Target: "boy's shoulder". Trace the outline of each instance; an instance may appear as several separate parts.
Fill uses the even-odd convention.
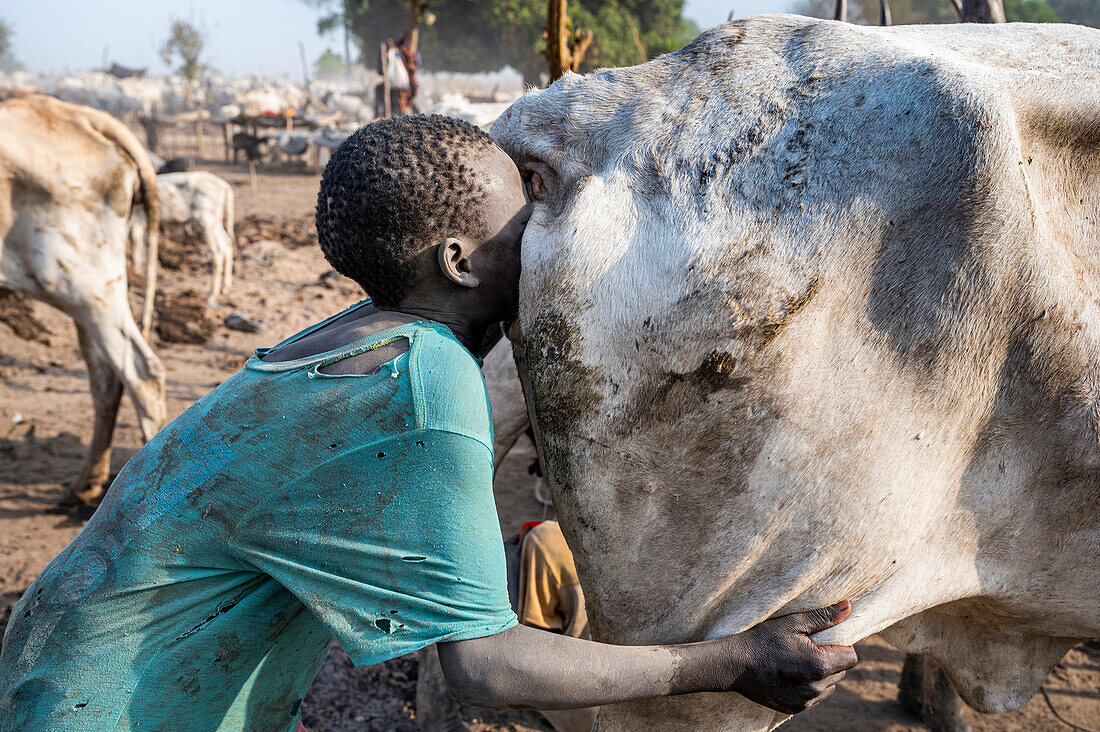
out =
[[[445,327],[431,325],[419,330],[409,355],[409,374],[417,428],[435,429],[469,436],[481,443],[491,452],[493,439],[490,404],[479,362]]]

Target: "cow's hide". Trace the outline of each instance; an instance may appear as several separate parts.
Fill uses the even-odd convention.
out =
[[[848,644],[877,632],[902,649],[926,652],[945,668],[969,705],[988,712],[1018,707],[1029,699],[1050,669],[1078,639],[1100,636],[1100,311],[1100,31],[1066,25],[946,26],[873,28],[770,14],[710,29],[680,51],[638,67],[567,77],[518,101],[493,127],[494,136],[524,169],[540,173],[547,189],[524,234],[518,357],[562,524],[576,557],[596,639],[630,644],[698,640],[738,631],[772,616],[853,599],[853,617],[816,640]],[[768,729],[784,718],[735,696],[714,695],[621,705],[601,711],[601,729]]]

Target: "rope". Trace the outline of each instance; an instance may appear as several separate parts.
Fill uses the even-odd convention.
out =
[[[1062,723],[1070,728],[1079,732],[1099,732],[1096,730],[1082,727],[1071,722],[1061,715],[1052,702],[1045,685],[1041,685],[1040,690],[1047,704],[1055,718]]]

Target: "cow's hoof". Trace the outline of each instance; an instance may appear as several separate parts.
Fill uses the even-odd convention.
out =
[[[67,486],[68,494],[58,503],[62,508],[73,509],[94,508],[99,505],[106,491],[106,483],[85,483]]]

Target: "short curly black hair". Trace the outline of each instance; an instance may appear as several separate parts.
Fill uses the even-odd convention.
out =
[[[376,304],[393,307],[400,303],[412,283],[416,256],[443,237],[458,234],[479,235],[478,204],[486,197],[482,178],[470,163],[471,157],[496,146],[489,134],[464,121],[437,115],[409,115],[375,122],[358,129],[334,151],[323,172],[316,210],[316,227],[322,252],[331,265],[340,273],[359,283]]]

